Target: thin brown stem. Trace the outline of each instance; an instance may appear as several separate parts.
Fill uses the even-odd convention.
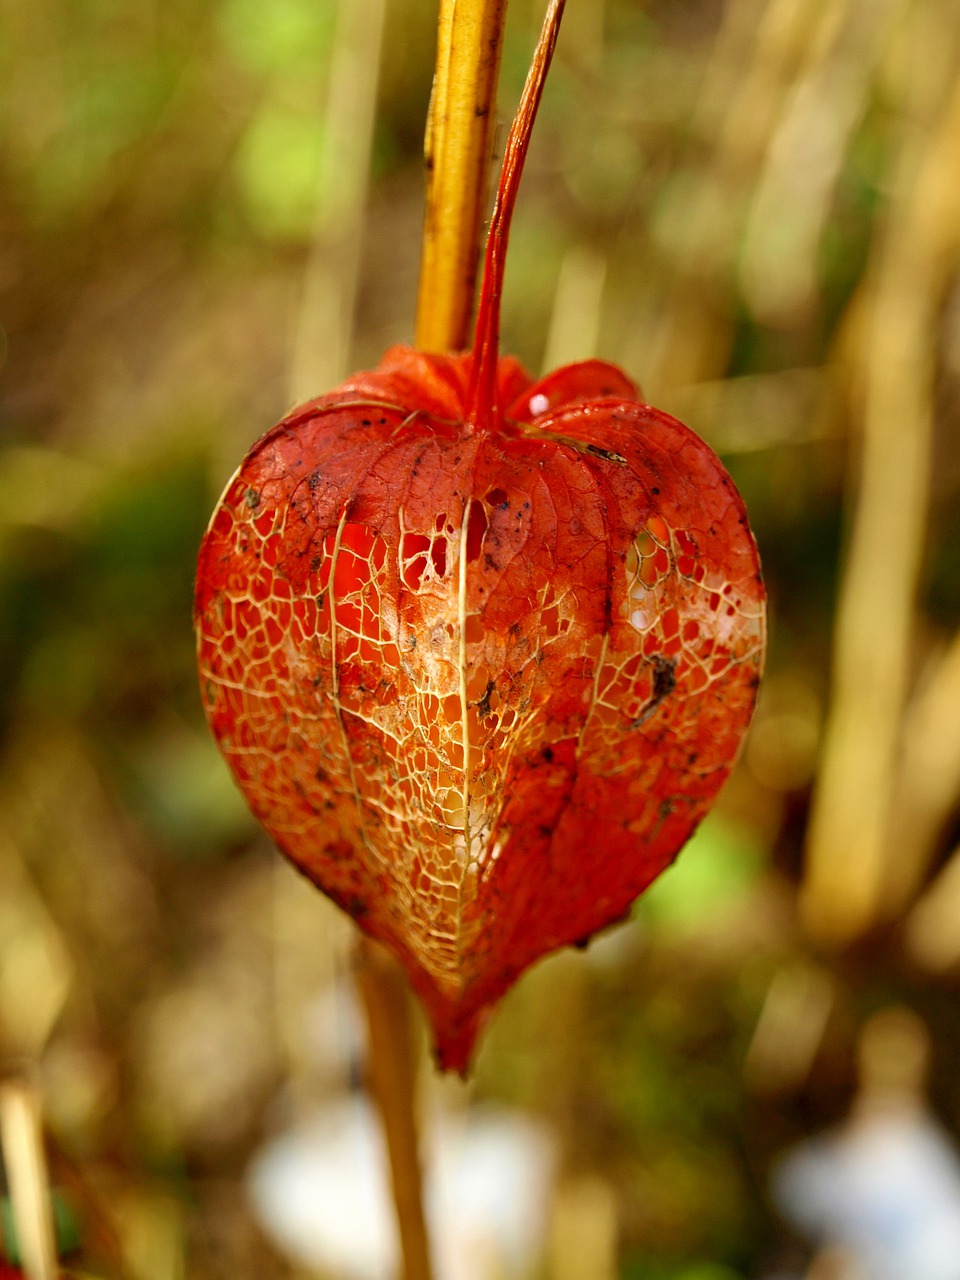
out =
[[[473,426],[487,428],[498,416],[497,385],[501,301],[506,254],[512,217],[530,139],[555,48],[566,0],[550,0],[518,109],[507,139],[499,184],[485,249],[483,277],[474,344],[474,360],[470,400]]]
[[[496,94],[507,0],[441,0],[438,27],[437,61],[426,134],[427,196],[416,320],[416,345],[423,350],[438,352],[462,350],[468,346],[490,160]]]
[[[379,1110],[387,1144],[404,1266],[404,1280],[432,1280],[428,1235],[424,1218],[415,1103],[416,1059],[407,982],[399,965],[383,948],[365,938],[359,938],[355,954],[356,977],[367,1017],[369,1088]]]

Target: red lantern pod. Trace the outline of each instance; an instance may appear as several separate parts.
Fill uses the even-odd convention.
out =
[[[621,370],[597,360],[565,367],[534,383],[514,360],[496,355],[505,235],[550,49],[542,43],[509,142],[488,244],[475,347],[469,355],[443,356],[392,347],[378,368],[295,410],[255,445],[226,489],[200,550],[195,613],[203,700],[214,735],[251,808],[284,853],[367,932],[398,955],[432,1023],[440,1065],[465,1071],[482,1019],[522,971],[541,956],[622,918],[637,895],[674,859],[728,776],[753,709],[764,647],[764,595],[757,554],[741,500],[720,461],[690,429],[644,403]]]

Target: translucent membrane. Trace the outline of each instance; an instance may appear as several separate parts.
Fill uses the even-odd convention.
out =
[[[495,432],[467,427],[471,357],[431,357],[396,347],[378,369],[297,411],[256,445],[225,492],[201,551],[196,604],[202,684],[208,717],[238,783],[280,848],[366,929],[398,953],[431,1016],[443,1065],[464,1068],[483,1014],[531,961],[622,916],[638,893],[673,859],[727,776],[753,708],[764,646],[763,592],[756,552],[739,497],[717,458],[687,427],[633,399],[625,399],[626,378],[598,361],[562,370],[533,386],[512,360],[498,365],[499,402],[510,406]],[[614,395],[594,399],[605,378]]]

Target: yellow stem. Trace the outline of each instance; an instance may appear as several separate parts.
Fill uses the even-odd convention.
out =
[[[495,101],[507,0],[440,0],[437,61],[426,134],[427,195],[416,322],[416,345],[434,353],[461,350],[468,345],[492,142]],[[361,937],[356,948],[356,976],[366,1013],[369,1041],[369,1087],[380,1113],[387,1144],[406,1280],[431,1280],[432,1272],[423,1206],[415,1106],[415,1057],[406,980],[395,961],[380,947]]]
[[[437,61],[426,134],[427,192],[415,335],[417,347],[435,352],[460,351],[468,346],[492,143],[496,93],[507,0],[441,0],[438,30]]]
[[[404,1280],[432,1280],[428,1236],[424,1217],[415,1104],[416,1056],[411,1023],[409,997],[405,976],[394,958],[379,945],[359,937],[355,954],[356,978],[366,1013],[368,1032],[368,1064],[369,1088],[379,1110],[387,1144],[404,1267]]]

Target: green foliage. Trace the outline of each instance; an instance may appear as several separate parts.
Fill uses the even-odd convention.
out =
[[[309,104],[290,104],[279,102],[265,102],[251,122],[237,157],[238,174],[241,188],[253,225],[266,236],[278,239],[306,240],[315,218],[323,149],[322,129],[318,127],[315,111],[309,110]]]
[[[227,51],[240,67],[260,75],[281,78],[305,75],[314,79],[328,58],[336,19],[336,6],[304,0],[278,0],[266,6],[253,0],[222,0],[217,15],[217,23]]]
[[[639,918],[654,927],[669,931],[692,930],[706,918],[716,919],[718,914],[741,900],[762,873],[764,865],[764,848],[752,830],[727,818],[720,812],[714,812],[707,817],[684,849],[683,855],[640,899],[637,908]]]

